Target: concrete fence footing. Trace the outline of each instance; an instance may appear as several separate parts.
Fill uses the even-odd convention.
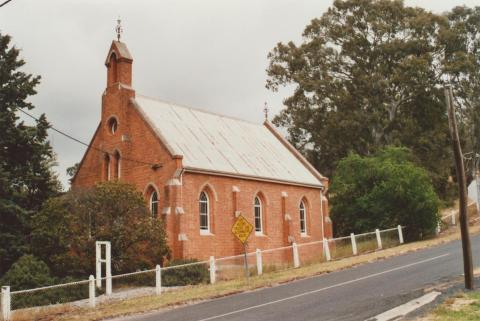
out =
[[[155,274],[155,281],[156,279],[155,286],[155,291],[156,295],[160,295],[162,290],[161,279],[161,269],[160,265],[156,265]]]
[[[210,284],[215,284],[216,280],[216,267],[215,260],[214,256],[210,256],[209,262],[210,268]]]
[[[11,299],[10,286],[2,286],[1,291],[1,309],[2,313],[3,321],[11,321]]]
[[[259,275],[259,276],[263,274],[263,266],[262,253],[260,249],[256,249],[256,257],[257,271],[257,275]]]

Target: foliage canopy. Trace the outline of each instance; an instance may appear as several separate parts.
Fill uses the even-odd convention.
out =
[[[475,175],[475,169],[472,154],[480,152],[480,38],[480,7],[471,8],[460,6],[447,13],[448,24],[439,31],[439,40],[444,49],[444,53],[442,63],[442,73],[449,81],[454,91],[455,101],[458,113],[460,133],[463,140],[463,149],[467,154],[467,166],[470,179]]]
[[[433,188],[429,177],[426,171],[411,162],[412,156],[408,149],[390,147],[378,151],[374,156],[362,157],[356,154],[351,154],[340,161],[330,188],[331,196],[331,215],[334,223],[335,233],[341,235],[368,232],[377,228],[383,229],[398,225],[407,226],[405,235],[407,240],[419,239],[434,234],[438,223],[437,217],[439,200]]]
[[[67,273],[72,276],[83,276],[93,273],[94,269],[95,249],[95,241],[111,241],[112,247],[112,273],[119,273],[129,272],[144,268],[153,268],[156,264],[160,264],[169,254],[163,221],[152,217],[141,194],[131,185],[118,182],[105,182],[88,189],[70,191],[64,195],[47,201],[40,212],[33,217],[32,245],[34,254],[46,262],[56,276],[63,276]]]
[[[39,83],[40,77],[25,73],[21,69],[25,64],[24,60],[19,57],[19,50],[10,44],[11,37],[0,33],[0,241],[0,276],[4,274],[16,260],[29,251],[29,245],[30,223],[31,217],[40,207],[45,200],[57,194],[61,188],[56,176],[51,169],[55,159],[53,151],[48,141],[47,130],[50,126],[43,114],[34,125],[27,125],[17,116],[19,108],[30,110],[35,107],[28,101],[29,96],[36,94],[35,88]]]
[[[448,177],[451,171],[451,153],[448,141],[448,125],[443,93],[440,87],[444,83],[445,69],[441,67],[445,59],[445,47],[439,36],[441,30],[445,36],[450,27],[448,18],[417,8],[408,7],[400,0],[338,0],[319,18],[313,19],[303,32],[303,43],[297,45],[292,42],[278,44],[269,55],[267,88],[275,91],[281,86],[294,86],[294,93],[284,101],[286,107],[274,120],[274,124],[287,128],[290,141],[305,154],[320,171],[328,176],[333,176],[338,161],[352,152],[362,155],[370,155],[386,146],[407,146],[413,153],[416,161],[428,171],[438,194],[444,198],[448,193]],[[465,67],[465,72],[471,74],[473,69]],[[454,50],[463,50],[460,46]]]

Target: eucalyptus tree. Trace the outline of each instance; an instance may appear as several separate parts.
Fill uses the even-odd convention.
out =
[[[447,20],[423,9],[409,7],[399,0],[337,0],[321,17],[314,19],[305,27],[302,43],[280,43],[269,53],[267,88],[275,91],[281,86],[293,87],[293,94],[284,100],[285,108],[274,120],[275,125],[286,127],[291,142],[305,153],[317,168],[327,175],[332,175],[338,161],[352,152],[362,155],[369,155],[388,145],[402,145],[411,149],[417,162],[427,169],[437,191],[444,197],[447,191],[447,181],[451,164],[446,112],[441,89],[442,75],[441,61],[444,51],[438,39],[439,29],[448,28]]]
[[[459,123],[464,144],[464,149],[467,153],[466,157],[469,170],[469,174],[474,174],[475,168],[473,160],[479,160],[473,156],[480,153],[480,7],[470,8],[463,6],[459,6],[454,8],[445,15],[449,22],[439,32],[440,43],[443,45],[444,51],[442,62],[442,71],[445,81],[452,86],[460,122]]]

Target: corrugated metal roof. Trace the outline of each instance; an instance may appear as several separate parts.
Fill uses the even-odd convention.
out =
[[[173,154],[182,155],[184,167],[216,172],[228,173],[311,185],[322,186],[321,182],[266,126],[183,106],[176,105],[142,96],[137,94],[135,100],[137,107],[160,137],[166,144]]]

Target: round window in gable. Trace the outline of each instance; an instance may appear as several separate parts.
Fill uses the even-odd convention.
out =
[[[116,130],[117,132],[118,125],[117,121],[113,116],[108,122],[108,127],[111,134],[115,134]]]

